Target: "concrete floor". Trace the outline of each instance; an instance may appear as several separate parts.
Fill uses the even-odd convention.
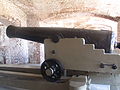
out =
[[[4,71],[0,71],[0,90],[69,90],[68,86],[68,82],[66,79],[64,82],[60,83],[54,83],[48,82],[41,77],[42,76],[36,75],[31,75],[19,73],[11,73],[6,71],[2,72]]]
[[[40,74],[32,74],[24,73],[16,72],[4,71],[0,71],[0,90],[69,90],[69,83],[68,79],[62,79],[62,82],[54,83],[49,82],[43,79]],[[111,75],[105,74],[95,74],[90,76],[92,79],[91,83],[96,84],[110,85],[110,90],[120,90],[120,75],[113,75],[109,74]]]
[[[29,90],[27,89],[19,88],[8,86],[0,86],[0,90]]]

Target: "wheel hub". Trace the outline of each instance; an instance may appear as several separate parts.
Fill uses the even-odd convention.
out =
[[[52,68],[50,68],[46,70],[47,77],[48,76],[54,75],[53,74],[54,72]]]

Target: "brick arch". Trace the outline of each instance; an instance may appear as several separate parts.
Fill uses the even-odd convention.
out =
[[[3,25],[7,26],[10,25],[21,26],[21,21],[17,18],[12,17],[10,16],[0,15],[0,22],[4,24]]]

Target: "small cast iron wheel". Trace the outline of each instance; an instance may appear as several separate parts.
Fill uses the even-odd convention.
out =
[[[64,71],[63,67],[59,61],[55,59],[48,59],[44,61],[41,66],[41,73],[44,79],[46,79],[48,81],[52,82],[56,82],[56,81],[60,80],[61,76],[62,76]]]

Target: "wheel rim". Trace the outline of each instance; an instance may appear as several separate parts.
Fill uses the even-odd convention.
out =
[[[49,59],[47,60],[46,60],[42,63],[41,68],[41,73],[44,79],[46,79],[46,80],[51,82],[55,82],[59,80],[63,74],[64,69],[63,68],[63,67],[59,61],[55,59]]]

